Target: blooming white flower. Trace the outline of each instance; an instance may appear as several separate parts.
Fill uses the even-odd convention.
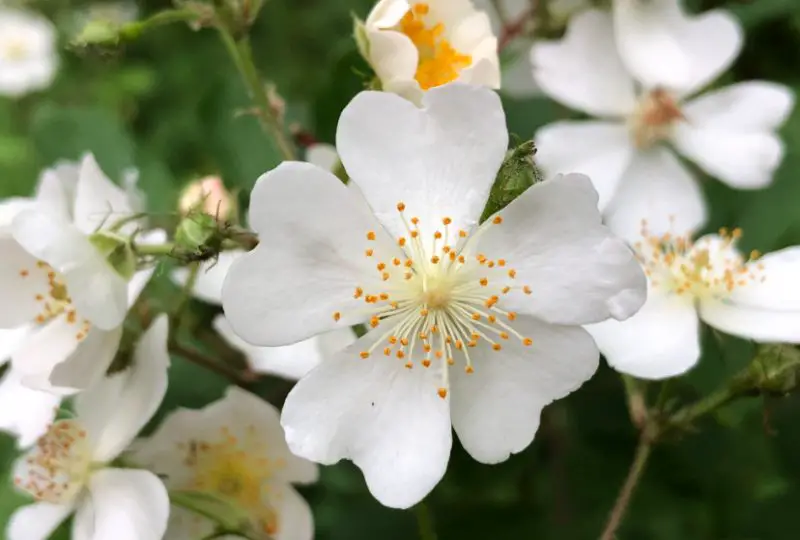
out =
[[[293,488],[292,483],[306,484],[317,481],[318,473],[316,465],[292,454],[286,444],[277,409],[259,398],[233,386],[222,399],[200,410],[179,409],[170,414],[151,437],[138,441],[130,458],[162,476],[170,489],[206,492],[227,498],[249,514],[255,527],[276,540],[310,540],[313,536],[313,517],[307,504]],[[194,540],[207,537],[214,531],[216,525],[207,519],[179,508],[172,508],[167,536],[171,540]]]
[[[33,13],[0,6],[0,95],[17,96],[48,87],[55,76],[58,60],[55,49],[56,41],[56,32],[54,26],[46,19]]]
[[[124,276],[108,262],[108,241],[116,234],[106,229],[113,223],[132,214],[127,194],[105,177],[91,155],[84,158],[79,168],[64,166],[44,172],[34,206],[16,214],[11,225],[12,237],[0,235],[0,295],[4,300],[0,313],[0,327],[9,329],[30,326],[34,329],[12,355],[13,368],[22,374],[22,381],[29,387],[64,393],[88,387],[102,377],[116,353],[122,333],[122,323],[130,305],[134,302],[152,274],[152,267]],[[141,242],[163,241],[163,232],[157,231],[139,237]],[[130,232],[135,223],[129,223],[120,232]],[[97,231],[106,234],[99,238]]]
[[[562,41],[536,43],[532,51],[535,79],[547,94],[564,104],[594,116],[601,120],[556,122],[540,129],[536,134],[537,162],[547,173],[573,171],[589,174],[600,195],[600,206],[611,229],[631,240],[638,236],[641,218],[647,218],[652,232],[689,232],[706,222],[706,205],[696,180],[664,144],[668,142],[707,173],[738,189],[754,189],[768,185],[783,156],[783,144],[774,131],[786,118],[795,102],[791,91],[782,85],[758,81],[739,83],[689,99],[731,65],[742,45],[742,30],[734,17],[723,11],[714,11],[692,18],[683,13],[677,0],[615,0],[613,15],[593,9],[574,16]]]
[[[486,13],[475,9],[470,0],[429,0],[425,2],[410,2],[406,0],[380,0],[369,14],[363,30],[366,43],[362,52],[380,80],[384,91],[397,93],[418,103],[425,91],[443,84],[456,81],[495,88],[500,88],[500,70],[497,49],[497,41]]]
[[[746,260],[734,246],[741,234],[740,230],[701,237],[695,244],[689,237],[669,234],[653,235],[644,227],[640,241],[636,243],[636,250],[649,278],[648,298],[643,308],[626,322],[607,321],[587,327],[611,366],[620,371],[643,379],[663,379],[681,374],[692,368],[700,358],[699,327],[700,320],[723,332],[760,342],[779,342],[800,343],[800,290],[797,286],[797,277],[800,273],[800,247],[791,247],[762,257],[754,251]]]
[[[169,501],[166,489],[160,479],[150,471],[114,468],[108,465],[124,451],[157,409],[166,391],[169,359],[167,348],[168,323],[163,315],[144,334],[134,353],[134,363],[128,370],[103,380],[92,388],[80,394],[75,400],[76,418],[56,421],[45,436],[16,463],[14,473],[15,485],[35,498],[36,502],[16,510],[9,523],[6,533],[8,540],[45,540],[71,514],[75,512],[72,533],[73,538],[84,540],[161,540],[166,529],[169,513]]]
[[[329,172],[305,163],[285,163],[260,178],[251,194],[251,222],[261,241],[256,249],[234,262],[223,287],[223,306],[233,328],[245,341],[262,346],[284,346],[333,329],[366,322],[372,329],[353,346],[315,368],[297,384],[286,401],[282,419],[290,449],[298,455],[325,464],[351,459],[362,469],[371,492],[386,506],[407,507],[422,499],[444,475],[451,445],[451,421],[465,448],[479,461],[494,464],[523,449],[533,440],[542,407],[578,388],[596,369],[599,354],[590,336],[577,325],[632,315],[644,301],[645,279],[629,248],[600,224],[596,193],[585,176],[570,175],[539,183],[479,227],[478,221],[507,148],[508,138],[501,102],[493,91],[475,86],[452,84],[429,90],[420,107],[389,93],[363,92],[341,114],[336,145],[345,168],[362,195],[346,187]]]

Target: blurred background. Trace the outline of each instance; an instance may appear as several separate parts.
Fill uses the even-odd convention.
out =
[[[88,50],[65,46],[90,16],[146,15],[171,5],[165,0],[113,3],[45,0],[26,4],[55,21],[62,41],[61,66],[55,83],[47,90],[15,99],[0,97],[0,196],[29,195],[42,168],[92,150],[108,176],[120,182],[126,170],[136,167],[154,219],[173,213],[183,184],[207,174],[220,173],[228,187],[239,191],[242,204],[258,176],[280,161],[253,117],[243,113],[249,105],[242,84],[214,31],[193,31],[181,23],[159,28],[113,51]],[[535,538],[539,540],[597,538],[632,458],[637,433],[630,423],[620,377],[605,366],[578,392],[546,409],[537,441],[523,453],[496,467],[477,464],[456,444],[447,476],[428,499],[440,540]],[[690,432],[657,447],[619,535],[626,540],[788,540],[800,537],[797,513],[800,503],[800,395],[738,402]],[[268,0],[251,34],[257,64],[285,100],[287,123],[296,125],[299,142],[332,142],[339,112],[371,77],[352,40],[352,12],[364,19],[372,5],[372,0]],[[800,242],[800,107],[781,130],[788,152],[771,188],[756,193],[736,192],[715,181],[703,183],[713,210],[709,229],[739,226],[744,229],[743,249],[765,252]],[[756,78],[781,82],[800,92],[800,0],[697,0],[686,2],[694,12],[725,6],[739,18],[747,33],[744,53],[716,85]],[[323,470],[321,483],[303,490],[314,508],[318,540],[384,540],[417,538],[414,514],[383,508],[370,496],[357,469],[347,462]],[[702,364],[687,376],[671,383],[671,395],[685,402],[708,393],[750,360],[752,344],[706,331]],[[175,357],[165,410],[178,406],[201,406],[221,397],[227,382]],[[544,97],[504,97],[510,132],[521,140],[530,139],[537,127],[574,114]],[[4,525],[15,507],[24,501],[7,482],[0,487],[0,524]],[[288,387],[286,383],[266,378],[256,389],[279,407]],[[15,454],[13,440],[1,436],[0,463],[4,477]],[[162,271],[153,286],[165,303],[174,291]],[[197,303],[197,317],[211,319],[214,308]],[[563,29],[547,28],[545,37],[557,37]],[[69,538],[64,527],[55,537]]]

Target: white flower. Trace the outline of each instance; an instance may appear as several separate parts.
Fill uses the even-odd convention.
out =
[[[768,185],[783,156],[783,144],[774,131],[786,118],[795,102],[791,90],[778,84],[757,81],[738,83],[696,98],[688,99],[723,72],[737,56],[744,38],[736,19],[724,11],[712,11],[696,17],[685,16],[676,0],[614,0],[614,16],[594,9],[574,16],[562,41],[537,43],[532,50],[535,78],[543,90],[556,100],[601,120],[556,122],[537,131],[537,163],[548,173],[571,171],[589,174],[600,195],[600,206],[611,229],[629,239],[637,238],[642,217],[647,219],[651,230],[660,234],[672,229],[683,234],[705,223],[707,208],[696,180],[664,144],[668,142],[707,173],[738,189],[755,189]]]
[[[381,82],[384,91],[397,93],[417,103],[428,89],[454,81],[496,88],[500,88],[500,71],[496,38],[492,31],[490,21],[486,13],[475,9],[470,0],[432,0],[412,3],[407,0],[380,0],[369,15],[365,24],[366,48],[365,55]]]
[[[17,96],[48,87],[55,76],[58,60],[55,49],[56,41],[56,30],[47,19],[32,13],[0,6],[0,95]]]
[[[256,528],[277,540],[310,540],[313,536],[313,517],[307,504],[290,484],[295,483],[305,484],[317,481],[318,471],[314,464],[292,454],[287,447],[279,421],[279,413],[272,405],[245,391],[232,387],[222,399],[200,410],[179,409],[170,414],[153,436],[138,441],[131,456],[135,462],[149,468],[164,478],[170,489],[206,492],[226,497],[250,515]],[[171,540],[194,540],[207,537],[214,532],[215,525],[207,519],[179,508],[172,508],[167,536]]]
[[[71,514],[75,512],[71,537],[82,540],[161,540],[166,529],[169,513],[169,501],[166,489],[160,479],[150,471],[114,468],[108,465],[124,451],[158,408],[166,390],[169,359],[166,346],[168,329],[167,319],[162,315],[145,333],[135,351],[133,365],[127,370],[102,381],[75,399],[76,418],[56,421],[37,445],[17,462],[14,473],[16,486],[34,497],[36,503],[18,509],[11,518],[6,532],[8,540],[45,540]]]
[[[341,114],[336,145],[345,168],[362,195],[348,189],[329,172],[305,163],[285,163],[260,178],[251,194],[251,222],[260,239],[259,247],[234,262],[223,287],[223,306],[233,328],[245,341],[262,346],[281,346],[348,325],[366,323],[373,329],[346,351],[319,365],[298,383],[286,401],[282,421],[290,448],[298,455],[327,465],[350,458],[363,470],[371,492],[385,505],[405,508],[419,501],[444,475],[451,445],[451,421],[465,448],[478,460],[494,464],[525,448],[533,440],[542,407],[578,388],[596,369],[599,354],[589,335],[576,325],[631,316],[644,302],[645,279],[630,250],[600,223],[596,193],[587,177],[567,175],[534,186],[512,204],[479,226],[478,221],[507,148],[508,136],[500,100],[494,92],[481,87],[452,84],[429,90],[420,107],[389,93],[361,92]]]
[[[152,268],[138,271],[128,279],[109,264],[94,234],[132,213],[127,195],[105,177],[92,156],[85,156],[79,168],[64,166],[45,172],[41,180],[34,206],[15,215],[11,227],[12,237],[0,235],[0,295],[4,300],[0,310],[0,328],[11,329],[30,325],[34,329],[12,356],[13,367],[22,374],[22,382],[33,388],[65,393],[88,387],[102,377],[116,353],[122,332],[122,323],[130,305],[134,302],[152,274]],[[139,238],[140,242],[163,241],[163,232],[157,231]],[[132,230],[136,223],[129,223],[123,232]]]
[[[608,321],[587,327],[611,366],[620,371],[643,379],[662,379],[682,374],[694,366],[700,357],[699,326],[700,320],[723,332],[759,342],[779,342],[800,343],[800,289],[797,285],[797,277],[800,273],[800,247],[792,247],[760,257],[755,251],[746,260],[734,246],[741,234],[740,230],[702,237],[695,244],[687,237],[667,234],[651,235],[645,228],[635,248],[649,278],[649,290],[647,302],[637,314],[624,322]]]
[[[322,143],[317,143],[310,146],[306,151],[306,161],[326,170],[331,171],[335,168],[339,161],[338,153],[333,145]]]

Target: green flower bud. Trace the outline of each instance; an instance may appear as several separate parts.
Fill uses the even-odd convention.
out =
[[[527,141],[509,151],[498,173],[494,184],[490,193],[488,202],[481,218],[481,223],[498,211],[504,208],[531,186],[539,182],[543,179],[541,174],[534,162],[534,157],[536,150],[533,141]]]

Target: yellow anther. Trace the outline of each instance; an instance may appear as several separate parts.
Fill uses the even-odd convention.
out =
[[[369,358],[370,354],[368,351],[363,351],[360,353],[360,357],[363,359]]]
[[[354,294],[354,298],[356,299],[360,298],[363,294],[364,290],[360,287],[356,287]]]
[[[510,269],[508,272],[508,276],[513,279],[514,278],[516,277],[516,272],[514,269]]]
[[[341,313],[339,312],[334,312],[333,317],[334,320],[338,322],[341,318]]]
[[[406,206],[403,202],[399,202],[397,205],[397,209],[399,212],[403,212],[405,210]]]
[[[450,225],[452,222],[451,218],[447,217],[444,217],[442,221],[445,226]]]
[[[503,221],[503,217],[498,215],[493,218],[492,222],[497,225],[502,223]]]
[[[498,343],[496,343],[492,345],[492,349],[495,351],[499,351],[502,350],[502,346]]]
[[[474,369],[471,365],[467,365],[465,368],[465,372],[468,374],[470,374],[474,373]]]
[[[484,287],[488,286],[488,279],[484,277],[479,280],[480,285]]]
[[[369,257],[373,256],[374,250],[372,249],[367,249],[365,250],[365,254],[368,258]]]
[[[526,346],[530,346],[533,344],[533,340],[529,338],[524,338],[522,341],[523,345]]]
[[[447,395],[448,392],[446,388],[440,388],[437,390],[437,394],[438,394],[440,398],[444,399],[448,396]]]
[[[366,236],[368,241],[373,241],[376,239],[376,235],[374,231],[369,231]]]

